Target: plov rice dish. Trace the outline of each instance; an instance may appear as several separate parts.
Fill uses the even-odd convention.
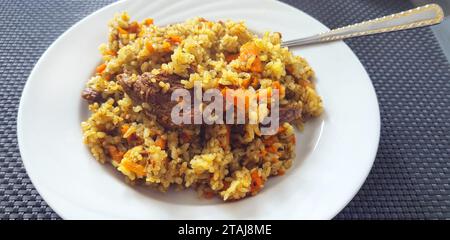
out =
[[[103,61],[96,69],[93,77],[88,82],[81,96],[89,102],[90,117],[81,124],[85,143],[95,158],[102,163],[111,163],[131,184],[142,183],[165,192],[171,187],[178,189],[195,188],[201,196],[208,198],[217,196],[224,200],[235,200],[254,195],[261,191],[269,177],[282,175],[292,166],[296,141],[293,126],[301,127],[307,119],[320,115],[323,110],[321,99],[316,92],[312,81],[314,73],[306,61],[299,56],[295,56],[286,48],[281,48],[281,33],[267,33],[261,38],[250,32],[243,22],[223,21],[214,22],[201,18],[194,18],[182,23],[161,27],[154,24],[151,18],[141,22],[131,21],[127,13],[116,14],[110,22],[108,42],[99,46]],[[280,90],[280,126],[276,134],[271,136],[261,135],[260,124],[231,125],[219,124],[174,126],[170,121],[170,94],[174,88],[192,89],[196,81],[200,81],[202,89],[254,89],[258,92],[265,91],[269,93],[274,89]]]

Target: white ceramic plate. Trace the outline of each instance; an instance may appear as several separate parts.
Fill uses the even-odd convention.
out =
[[[83,144],[80,123],[88,117],[87,107],[79,94],[101,58],[97,48],[100,43],[107,41],[107,23],[116,11],[128,11],[132,17],[139,20],[149,17],[155,18],[155,24],[162,25],[183,21],[188,18],[199,16],[215,20],[226,19],[245,20],[252,31],[262,32],[269,30],[281,32],[285,40],[317,33],[327,30],[325,26],[308,15],[283,3],[267,0],[204,1],[200,0],[178,1],[154,1],[136,0],[119,2],[106,7],[85,18],[67,31],[53,43],[40,59],[30,75],[23,92],[18,115],[18,137],[21,155],[27,171],[35,187],[49,205],[64,219],[113,219],[117,218],[134,219],[329,219],[335,216],[353,197],[366,179],[374,160],[379,140],[380,120],[376,95],[367,73],[349,47],[342,42],[331,43],[318,46],[293,49],[294,53],[305,56],[316,72],[318,93],[323,97],[325,112],[322,117],[308,123],[304,132],[298,134],[297,157],[293,166],[284,176],[270,179],[260,194],[237,202],[228,203],[212,200],[199,199],[193,191],[171,192],[165,194],[141,187],[131,187],[125,183],[123,178],[110,167],[96,162]]]

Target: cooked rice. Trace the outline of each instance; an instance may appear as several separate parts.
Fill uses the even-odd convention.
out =
[[[116,76],[125,71],[137,75],[147,72],[157,73],[162,71],[179,75],[184,78],[182,82],[186,88],[192,88],[195,81],[201,81],[203,89],[218,88],[225,86],[235,86],[246,88],[250,85],[257,89],[270,89],[277,81],[282,87],[280,105],[294,104],[302,106],[302,119],[294,123],[300,127],[307,118],[320,115],[322,111],[322,102],[315,90],[312,80],[314,73],[303,57],[293,55],[288,49],[280,47],[281,35],[277,33],[267,33],[261,38],[250,32],[243,22],[224,21],[214,22],[200,18],[190,19],[183,23],[161,27],[154,25],[150,18],[139,23],[131,21],[127,13],[116,14],[109,24],[109,42],[100,46],[104,64],[97,68],[97,73],[88,81],[87,86],[101,93],[103,102],[89,104],[90,117],[81,124],[84,135],[84,142],[89,148],[95,158],[102,163],[109,162],[132,183],[144,183],[165,192],[172,186],[179,188],[194,188],[204,197],[218,196],[224,200],[235,200],[256,194],[263,188],[266,181],[270,176],[283,175],[291,165],[294,157],[295,140],[294,129],[291,124],[285,122],[275,136],[261,136],[258,125],[247,124],[240,131],[237,126],[216,125],[206,126],[194,125],[175,130],[165,129],[158,123],[156,117],[147,116],[143,112],[147,104],[134,105],[116,81]],[[260,52],[259,57],[235,58],[243,45],[250,43]],[[253,71],[254,61],[260,61],[263,66],[260,70]],[[160,81],[160,87],[166,90],[171,86]]]

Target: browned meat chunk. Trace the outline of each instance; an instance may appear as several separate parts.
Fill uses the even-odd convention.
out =
[[[180,82],[181,78],[178,75],[161,73],[161,74],[154,75],[150,73],[145,73],[133,79],[130,75],[126,74],[117,75],[118,82],[122,87],[124,91],[135,103],[140,104],[145,102],[151,106],[151,109],[146,112],[157,116],[157,120],[162,126],[170,128],[181,127],[174,124],[171,120],[171,112],[173,107],[178,103],[174,101],[171,101],[171,94],[177,89],[185,88]],[[279,118],[279,122],[291,122],[301,117],[302,112],[300,108],[284,106],[280,107]],[[163,92],[159,86],[160,81],[170,84],[169,91]],[[191,112],[191,120],[195,114],[193,105],[190,106]],[[156,81],[152,83],[151,79],[155,79]],[[193,95],[191,91],[191,96]]]
[[[145,102],[151,104],[158,105],[162,105],[169,104],[172,92],[178,89],[183,88],[183,86],[180,82],[181,78],[177,75],[161,74],[154,75],[149,73],[145,73],[139,76],[138,76],[136,80],[132,79],[129,75],[125,74],[118,75],[118,82],[133,101],[140,103]],[[166,92],[164,94],[159,86],[160,81],[170,84],[170,89]],[[157,82],[150,82],[154,78]],[[174,106],[177,103],[173,103]]]
[[[178,103],[171,100],[171,94],[177,89],[183,88],[183,86],[180,82],[181,78],[177,75],[163,74],[154,75],[149,73],[145,73],[134,79],[126,74],[117,75],[118,82],[122,87],[124,91],[134,102],[139,104],[144,102],[150,105],[151,109],[146,112],[148,113],[156,115],[158,121],[162,126],[170,128],[179,127],[171,121],[171,114],[172,108]],[[159,86],[159,82],[162,82],[170,84],[169,91],[163,92]],[[150,80],[154,78],[156,82]]]
[[[297,119],[301,118],[302,114],[302,109],[288,106],[284,106],[279,108],[279,121],[280,123],[285,122],[291,122]]]
[[[91,88],[87,88],[83,90],[82,94],[82,98],[88,101],[89,103],[100,102],[102,99],[101,93]]]

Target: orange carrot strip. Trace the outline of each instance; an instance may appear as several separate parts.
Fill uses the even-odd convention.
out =
[[[274,81],[272,84],[273,88],[276,89],[280,89],[281,85],[280,85],[279,81]]]
[[[161,149],[165,149],[166,145],[166,140],[160,137],[157,137],[159,138],[155,141],[155,145],[161,148]]]
[[[226,131],[227,129],[226,136],[226,145],[229,146],[230,144],[231,131],[231,127],[228,125],[226,125]]]
[[[111,50],[106,50],[105,53],[107,55],[116,56],[117,54],[115,51]]]
[[[247,89],[249,87],[251,80],[252,79],[244,79],[241,85],[244,89]]]
[[[258,55],[259,55],[260,51],[254,42],[249,42],[241,46],[240,51],[239,59],[244,62],[248,60],[250,57],[254,56],[255,58],[250,68],[251,71],[259,73],[263,71],[263,68],[262,63]]]
[[[251,193],[255,193],[259,191],[261,188],[263,184],[263,181],[261,177],[258,172],[259,171],[253,171],[251,174],[252,183],[251,186],[251,190],[250,188]]]
[[[246,57],[248,57],[248,55],[252,55],[257,56],[259,54],[259,50],[254,42],[249,42],[241,46],[240,51],[241,54],[240,55],[245,58]]]
[[[104,63],[100,65],[96,68],[96,72],[99,74],[101,74],[106,68],[106,64]]]
[[[152,43],[151,42],[147,42],[145,45],[146,48],[150,54],[154,52],[154,48]]]
[[[144,20],[144,24],[147,26],[149,26],[153,24],[154,23],[154,19],[150,18],[148,18]]]
[[[175,44],[177,43],[181,43],[182,39],[180,36],[175,35],[171,35],[170,37],[169,35],[169,41]]]
[[[278,149],[277,148],[273,146],[270,146],[266,148],[267,151],[273,153],[277,153],[278,151]]]
[[[128,34],[128,32],[124,29],[119,26],[117,29],[120,34]]]
[[[145,170],[144,166],[138,164],[133,162],[125,161],[122,163],[125,168],[134,173],[139,177],[141,177],[145,176]]]
[[[124,153],[124,152],[118,150],[117,147],[116,147],[112,145],[108,145],[107,148],[109,154],[112,160],[116,162],[120,163],[123,157]]]
[[[252,87],[256,89],[259,83],[259,81],[257,77],[253,77],[252,80]]]
[[[281,85],[281,86],[279,90],[279,95],[281,96],[285,96],[285,87]]]
[[[125,124],[121,126],[120,131],[123,136],[128,130],[129,129],[129,125],[127,124]]]
[[[262,63],[260,59],[258,58],[260,57],[256,57],[252,64],[250,68],[251,71],[254,72],[261,73],[263,70]]]
[[[279,94],[280,96],[284,96],[285,94],[285,88],[284,86],[279,83],[281,82],[276,81],[272,83],[272,87],[275,89],[278,89],[279,90]]]

